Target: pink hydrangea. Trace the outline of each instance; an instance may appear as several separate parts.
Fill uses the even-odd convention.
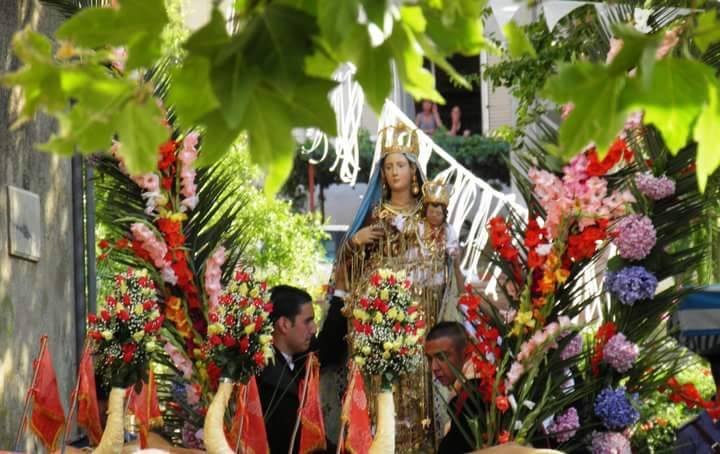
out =
[[[601,432],[593,431],[591,445],[593,454],[632,454],[631,445],[629,439],[624,434],[616,432]]]
[[[617,247],[621,256],[626,259],[631,260],[641,260],[649,255],[656,242],[656,232],[651,220],[646,216],[639,214],[635,214],[624,217],[618,221],[613,231],[615,235],[613,242]]]
[[[631,369],[635,362],[639,354],[639,348],[635,343],[628,341],[623,333],[618,333],[608,341],[603,350],[603,360],[620,373],[624,373]]]
[[[676,186],[674,181],[665,176],[655,177],[648,173],[642,173],[635,176],[635,183],[639,191],[654,200],[659,200],[675,194]]]

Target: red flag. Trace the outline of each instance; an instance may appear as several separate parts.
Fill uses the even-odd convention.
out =
[[[367,454],[372,443],[370,418],[368,408],[368,403],[363,378],[358,367],[353,367],[351,379],[343,400],[343,406],[341,420],[345,426],[346,434],[340,441],[343,451],[353,454]]]
[[[156,385],[152,368],[149,373],[148,382],[143,384],[139,395],[133,391],[130,398],[129,408],[138,420],[139,424],[141,448],[146,450],[148,441],[148,435],[150,427],[162,423],[162,416],[159,407]]]
[[[306,454],[311,453],[317,450],[326,450],[326,436],[320,398],[320,382],[319,363],[315,354],[310,354],[307,363],[309,370],[309,375],[304,391],[305,399],[303,407],[300,409],[301,427],[301,433],[299,454]]]
[[[62,434],[65,417],[58,390],[56,377],[50,353],[47,347],[47,335],[41,338],[41,351],[39,359],[34,364],[36,378],[32,386],[31,392],[33,405],[30,423],[31,429],[49,452],[55,450]]]
[[[78,425],[84,428],[93,446],[99,444],[103,431],[100,418],[99,406],[97,398],[96,385],[93,363],[89,349],[86,349],[80,363],[78,383],[78,393],[77,397],[78,407],[77,421]]]
[[[253,375],[247,385],[242,384],[238,385],[238,395],[236,411],[233,421],[230,435],[228,439],[233,449],[236,445],[237,435],[240,431],[242,425],[241,444],[244,447],[239,451],[248,454],[269,454],[269,447],[267,442],[267,438],[261,403],[255,377]]]

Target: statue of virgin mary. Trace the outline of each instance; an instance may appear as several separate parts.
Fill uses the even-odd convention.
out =
[[[432,326],[437,320],[442,302],[441,292],[437,292],[437,283],[418,278],[427,274],[427,269],[441,269],[445,266],[444,259],[424,253],[422,226],[424,219],[422,187],[426,179],[418,163],[419,150],[417,132],[401,124],[383,129],[378,136],[381,155],[373,170],[366,194],[339,252],[335,270],[335,296],[344,299],[344,313],[350,323],[353,311],[369,285],[371,275],[380,268],[387,268],[396,271],[404,270],[414,280],[411,289],[420,306],[427,325]],[[396,413],[396,448],[401,453],[434,452],[437,439],[433,424],[435,414],[431,376],[427,366],[420,374],[400,379],[394,392]],[[370,392],[377,391],[379,384],[370,384]],[[437,264],[427,263],[437,260]]]

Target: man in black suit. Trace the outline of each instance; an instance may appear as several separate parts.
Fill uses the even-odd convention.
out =
[[[300,382],[305,378],[305,360],[312,344],[317,347],[315,336],[317,330],[311,296],[303,290],[289,286],[281,285],[272,289],[270,300],[274,306],[270,317],[274,324],[273,341],[275,356],[274,364],[268,365],[259,377],[259,392],[262,403],[269,445],[271,454],[287,454],[295,429],[300,403]],[[298,428],[292,453],[298,452],[300,441],[300,431]],[[325,352],[321,351],[317,353],[321,361]]]
[[[451,423],[450,428],[440,442],[438,454],[456,454],[468,452],[474,450],[470,421],[481,416],[482,409],[479,408],[477,396],[470,396],[467,391],[477,389],[478,382],[474,379],[465,379],[461,377],[462,372],[466,359],[466,347],[468,343],[466,331],[461,323],[444,321],[437,324],[427,333],[425,344],[425,353],[433,375],[441,384],[447,387],[454,387],[455,395],[450,401],[448,407]]]

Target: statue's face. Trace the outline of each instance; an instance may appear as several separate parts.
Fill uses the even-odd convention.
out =
[[[415,166],[411,164],[409,160],[401,153],[393,153],[386,156],[383,163],[383,172],[386,183],[392,192],[401,191],[409,191],[411,187],[412,177],[415,170]]]

